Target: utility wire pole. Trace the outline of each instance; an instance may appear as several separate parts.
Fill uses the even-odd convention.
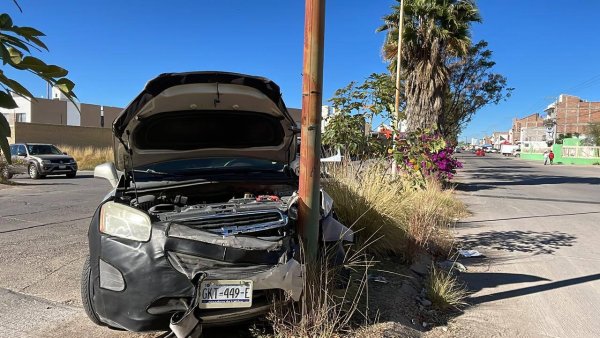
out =
[[[303,237],[306,257],[309,262],[315,262],[318,254],[318,245],[320,210],[320,160],[321,128],[322,82],[324,50],[325,0],[306,0],[305,19],[304,54],[302,96],[301,143],[300,156],[299,205],[299,220],[300,232]]]
[[[399,115],[400,93],[401,65],[402,41],[403,25],[404,3],[407,0],[402,0],[400,3],[400,9],[398,27],[398,40],[396,74],[396,79],[395,88],[396,86],[395,97],[394,122],[392,142],[393,142],[393,155],[395,155],[396,145],[396,136],[398,135],[399,123]],[[393,157],[392,168],[392,174],[395,176],[397,173],[397,165],[395,157]]]

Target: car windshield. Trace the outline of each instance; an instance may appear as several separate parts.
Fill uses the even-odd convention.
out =
[[[56,147],[52,145],[27,145],[27,148],[30,155],[62,155],[63,153]]]
[[[147,176],[165,175],[178,176],[192,176],[199,174],[218,171],[219,172],[251,172],[255,171],[268,172],[279,172],[283,170],[285,164],[266,160],[238,157],[217,157],[215,158],[191,159],[178,160],[158,163],[136,168],[136,179],[139,179],[138,175]]]

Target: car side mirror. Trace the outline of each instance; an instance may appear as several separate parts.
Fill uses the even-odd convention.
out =
[[[103,178],[108,180],[113,188],[117,187],[119,181],[117,171],[115,165],[111,162],[106,162],[108,163],[101,164],[95,167],[94,172],[94,178]]]
[[[63,155],[68,155],[68,153],[67,152],[63,152]]]

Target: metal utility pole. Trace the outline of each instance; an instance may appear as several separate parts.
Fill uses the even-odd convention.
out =
[[[299,199],[299,225],[305,246],[306,258],[310,261],[316,260],[318,252],[318,243],[320,212],[320,166],[321,126],[322,83],[324,48],[325,0],[306,0],[305,19],[304,52],[302,98],[302,106],[300,164]]]
[[[396,79],[395,88],[396,88],[395,95],[394,125],[393,132],[394,130],[393,138],[392,138],[394,154],[395,154],[396,144],[396,138],[397,132],[399,128],[399,115],[400,93],[401,64],[402,41],[403,25],[404,3],[407,0],[402,0],[400,3],[400,10],[398,26],[398,39],[396,75]],[[393,159],[392,170],[392,174],[395,175],[397,174],[397,165],[394,157]]]

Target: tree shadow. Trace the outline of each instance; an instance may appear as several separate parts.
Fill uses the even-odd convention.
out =
[[[487,180],[485,182],[477,183],[468,183],[458,182],[455,190],[469,192],[483,190],[496,189],[505,186],[509,187],[516,186],[550,185],[569,184],[581,184],[600,185],[600,177],[582,177],[560,176],[553,175],[551,176],[541,176],[534,174],[521,174],[503,175],[496,171],[492,171],[488,173],[482,173],[471,175],[471,179]],[[504,180],[498,181],[499,178]]]
[[[577,238],[567,233],[557,231],[549,232],[539,232],[529,231],[514,230],[510,231],[488,231],[472,236],[461,236],[459,240],[464,248],[482,247],[486,247],[498,250],[513,252],[532,253],[535,255],[544,254],[551,254],[561,247],[572,246]]]
[[[539,201],[550,202],[565,203],[588,204],[600,204],[600,202],[585,200],[578,200],[556,199],[532,197],[510,196],[492,195],[476,194],[472,194],[469,196],[481,197],[492,198],[503,199],[522,200]]]
[[[474,305],[505,299],[524,296],[527,295],[551,290],[598,280],[600,279],[600,274],[595,274],[586,276],[579,277],[558,281],[512,290],[474,297],[469,298],[469,304]],[[530,282],[548,280],[539,277],[516,274],[512,276],[504,276],[504,278],[519,280],[520,278],[524,278],[524,282]],[[490,276],[484,278],[494,278],[495,273],[489,273]],[[470,274],[464,274],[465,278],[471,278],[467,276]],[[482,276],[473,276],[474,279]]]
[[[544,281],[549,281],[548,279],[536,276],[523,274],[503,273],[494,273],[490,272],[476,273],[468,273],[461,274],[461,280],[465,282],[470,293],[475,293],[486,288],[494,288],[502,285],[522,283],[526,283]]]
[[[497,218],[493,219],[475,220],[470,221],[460,222],[461,226],[466,224],[466,227],[477,227],[475,226],[469,226],[470,224],[477,223],[482,223],[502,221],[513,220],[517,220],[537,218],[544,218],[557,217],[572,216],[583,215],[596,214],[600,214],[600,211],[592,211],[588,212],[567,213],[559,214],[549,214],[543,215],[521,216],[515,217]],[[582,202],[572,202],[575,203],[584,203]],[[591,204],[600,204],[595,202]]]

